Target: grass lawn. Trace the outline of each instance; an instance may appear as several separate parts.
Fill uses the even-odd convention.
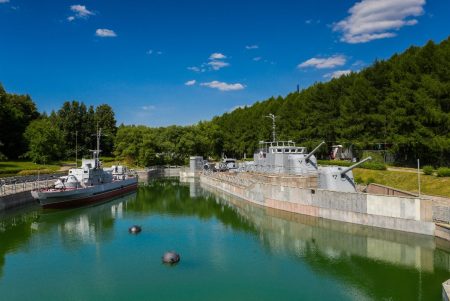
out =
[[[355,168],[353,172],[355,179],[360,178],[366,183],[370,178],[376,183],[412,192],[418,193],[418,182],[417,173],[397,171],[386,171]],[[431,195],[450,197],[450,177],[439,177],[421,174],[420,176],[421,182],[421,193]]]
[[[60,170],[60,165],[52,163],[53,164],[48,164],[44,165],[40,164],[36,164],[32,162],[26,161],[8,161],[6,162],[0,162],[0,176],[8,176],[17,174],[21,172],[27,174],[33,173],[33,171],[37,171],[39,170],[44,173],[52,172]]]

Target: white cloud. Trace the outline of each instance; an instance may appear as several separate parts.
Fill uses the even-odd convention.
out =
[[[228,58],[223,54],[221,53],[214,53],[210,55],[209,59],[212,60],[224,59]]]
[[[297,66],[298,68],[302,68],[313,67],[318,69],[333,68],[337,66],[341,66],[345,64],[346,62],[346,57],[342,55],[336,55],[326,58],[312,58],[302,63]]]
[[[353,71],[351,70],[338,70],[331,73],[328,73],[323,76],[326,78],[338,78],[344,75],[347,75],[351,73]]]
[[[257,45],[248,45],[244,47],[248,50],[257,49],[260,47]]]
[[[211,81],[213,82],[208,82],[202,83],[199,85],[204,86],[211,88],[214,88],[219,90],[222,91],[232,91],[241,90],[245,88],[245,86],[239,83],[230,84],[223,82],[215,81]]]
[[[424,11],[425,0],[362,0],[349,9],[350,16],[333,25],[333,31],[338,31],[342,33],[341,41],[349,43],[365,43],[377,39],[388,38],[396,36],[395,32],[404,26],[412,26],[418,23],[417,19],[411,18],[422,15]]]
[[[229,66],[230,64],[226,62],[220,61],[210,61],[212,62],[208,62],[208,65],[214,70],[220,70],[222,68]]]
[[[196,72],[201,72],[201,69],[200,68],[195,66],[190,66],[192,67],[187,67],[188,70]]]
[[[90,15],[94,15],[94,13],[86,8],[86,6],[82,5],[71,5],[70,8],[75,13],[77,17],[87,17]]]
[[[71,5],[70,8],[71,11],[75,13],[75,15],[74,16],[70,16],[66,19],[70,22],[78,18],[87,18],[92,15],[95,15],[95,13],[87,9],[86,6],[82,5]]]
[[[151,55],[153,52],[153,50],[151,49],[147,51],[146,54]]]
[[[9,1],[11,0],[0,0],[0,4],[7,3],[11,2]]]
[[[156,109],[157,108],[153,105],[144,105],[146,106],[142,106],[141,109],[145,111],[152,111]]]
[[[185,83],[186,86],[191,86],[196,84],[196,80],[190,80],[186,82]]]
[[[263,58],[261,57],[255,57],[254,56],[253,61],[259,61]]]
[[[107,29],[97,29],[96,32],[96,36],[103,37],[117,37],[117,35],[113,30]]]
[[[307,24],[311,24],[312,22],[312,20],[310,19],[308,20],[306,20],[305,23]]]

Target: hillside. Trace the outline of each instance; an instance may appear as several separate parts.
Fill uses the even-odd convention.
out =
[[[359,72],[338,78],[326,83],[317,83],[310,87],[297,93],[290,94],[285,97],[272,98],[245,108],[241,108],[214,118],[212,122],[220,127],[222,148],[225,153],[233,156],[242,157],[244,153],[251,154],[257,146],[257,141],[271,138],[271,121],[262,117],[272,112],[278,116],[277,129],[279,139],[291,139],[305,145],[310,146],[321,140],[326,140],[329,146],[335,143],[347,145],[352,144],[357,149],[374,149],[386,147],[393,155],[398,164],[413,164],[418,157],[425,163],[437,166],[450,165],[450,37],[439,44],[430,41],[424,47],[411,47],[401,54],[395,54],[387,61],[377,61],[371,66]]]

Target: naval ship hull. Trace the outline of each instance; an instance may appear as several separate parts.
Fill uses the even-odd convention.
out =
[[[39,204],[44,208],[70,208],[83,206],[104,201],[108,199],[126,194],[136,190],[137,188],[137,178],[132,178],[123,180],[84,188],[69,190],[36,190],[31,192],[33,197],[38,200]]]

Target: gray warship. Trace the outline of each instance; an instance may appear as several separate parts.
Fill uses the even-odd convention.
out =
[[[345,192],[357,192],[357,190],[353,175],[352,170],[372,158],[368,157],[348,167],[334,166],[318,166],[315,154],[325,142],[324,140],[311,151],[309,153],[307,148],[302,146],[296,146],[295,141],[280,141],[276,139],[275,115],[269,113],[269,117],[273,120],[273,140],[269,142],[259,141],[259,147],[255,152],[253,158],[255,160],[243,164],[235,171],[271,175],[286,176],[306,178],[317,178],[317,182],[311,186],[326,190]]]
[[[77,207],[102,201],[131,192],[137,189],[137,176],[130,172],[127,167],[120,165],[113,166],[110,168],[102,168],[99,158],[100,150],[100,143],[101,129],[97,133],[97,149],[91,151],[93,155],[92,159],[83,159],[81,167],[74,168],[70,169],[68,175],[59,178],[53,187],[42,189],[33,190],[31,193],[34,198],[39,201],[40,205],[45,208],[54,208]]]

